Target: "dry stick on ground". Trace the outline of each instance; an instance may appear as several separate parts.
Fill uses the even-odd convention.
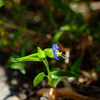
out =
[[[44,89],[40,89],[37,93],[37,95],[41,96],[46,93],[48,93],[48,98],[47,96],[48,100],[56,100],[60,98],[63,98],[77,100],[84,100],[86,99],[82,99],[84,98],[79,94],[70,89],[64,88],[55,88],[57,89],[52,88],[48,89],[49,88],[42,88]]]

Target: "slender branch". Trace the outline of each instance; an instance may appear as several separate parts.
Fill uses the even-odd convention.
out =
[[[43,61],[46,67],[48,74],[49,76],[50,72],[49,65],[47,59],[46,59]]]

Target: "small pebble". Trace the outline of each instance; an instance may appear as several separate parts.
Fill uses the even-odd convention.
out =
[[[26,94],[21,93],[19,96],[21,99],[21,100],[25,100],[27,98]]]

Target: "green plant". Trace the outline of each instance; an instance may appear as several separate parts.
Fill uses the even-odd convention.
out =
[[[95,67],[93,71],[96,72],[100,71],[100,61],[98,61],[98,66],[96,68]]]
[[[6,46],[8,43],[7,37],[5,35],[5,29],[4,31],[1,27],[0,30],[0,47]]]
[[[51,47],[53,48],[49,48],[42,50],[39,46],[38,49],[38,53],[35,53],[24,57],[18,58],[12,61],[15,61],[13,62],[28,61],[43,61],[44,65],[45,64],[47,71],[47,75],[43,72],[39,73],[35,78],[33,82],[34,86],[35,86],[40,83],[43,79],[45,77],[49,78],[48,79],[48,84],[53,87],[56,87],[58,83],[62,78],[71,77],[79,77],[81,76],[77,73],[75,73],[71,71],[58,71],[56,70],[52,71],[50,70],[47,58],[47,56],[51,58],[55,58],[56,60],[60,60],[59,56],[60,57],[62,57],[62,52],[58,52],[60,51],[58,49],[60,48],[56,45],[58,44],[55,44]]]
[[[7,1],[4,0],[0,0],[0,7],[2,7],[5,3]]]
[[[18,55],[14,54],[12,54],[9,58],[6,64],[6,66],[8,66],[10,68],[14,69],[18,69],[21,73],[25,74],[26,73],[25,69],[26,65],[24,62],[16,62],[14,63],[11,61],[19,57]]]

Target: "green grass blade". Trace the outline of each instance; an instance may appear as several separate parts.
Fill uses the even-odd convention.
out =
[[[77,73],[79,71],[80,67],[82,61],[83,55],[81,55],[71,68],[71,72],[72,71]]]

